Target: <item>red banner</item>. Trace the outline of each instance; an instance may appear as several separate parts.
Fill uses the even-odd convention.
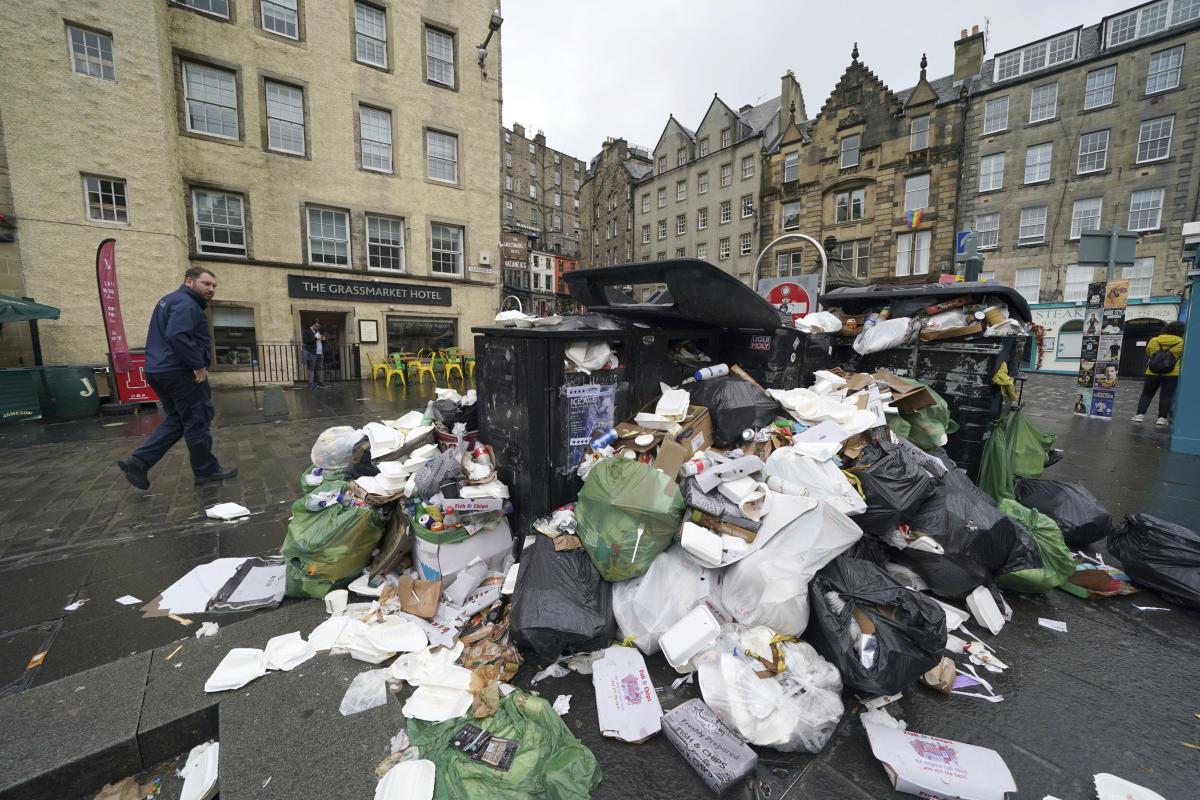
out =
[[[133,364],[127,340],[124,332],[123,319],[120,306],[115,263],[115,238],[103,240],[98,249],[96,259],[97,278],[100,300],[114,371],[119,373],[132,371]]]
[[[131,355],[132,366],[129,371],[119,372],[115,375],[115,384],[119,403],[133,403],[154,402],[159,399],[146,380],[144,370],[145,356],[141,352]]]

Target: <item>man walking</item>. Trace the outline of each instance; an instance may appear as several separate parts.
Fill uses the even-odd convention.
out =
[[[214,413],[207,373],[211,358],[211,343],[208,321],[203,310],[215,295],[216,281],[214,273],[200,267],[191,267],[185,273],[183,286],[160,300],[152,315],[147,336],[144,368],[146,380],[158,396],[167,417],[131,456],[119,460],[118,464],[131,484],[144,491],[150,487],[147,473],[181,437],[186,441],[196,485],[201,485],[237,476],[237,468],[222,468],[213,453],[210,426]]]
[[[325,336],[321,331],[320,321],[314,321],[312,325],[303,331],[303,345],[306,352],[308,383],[308,388],[328,388],[329,385],[325,382],[324,357],[323,351]]]

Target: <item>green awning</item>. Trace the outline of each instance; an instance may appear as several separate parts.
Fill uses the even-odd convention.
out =
[[[59,319],[60,309],[23,299],[0,294],[0,323],[4,323],[37,319]]]

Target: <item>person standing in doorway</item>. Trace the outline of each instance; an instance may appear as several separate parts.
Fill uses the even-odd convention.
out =
[[[320,321],[314,321],[312,325],[303,332],[303,345],[307,353],[308,388],[328,388],[329,384],[325,383],[324,354],[325,335],[321,330]]]
[[[1185,328],[1184,322],[1174,321],[1165,325],[1159,334],[1148,341],[1146,349],[1148,360],[1142,392],[1137,407],[1137,412],[1132,419],[1136,423],[1142,422],[1155,393],[1161,389],[1159,400],[1159,410],[1156,426],[1168,426],[1173,418],[1174,403],[1183,351],[1183,336]]]
[[[159,301],[152,315],[146,340],[144,373],[148,383],[158,397],[167,417],[133,454],[116,462],[129,482],[138,489],[147,490],[150,485],[147,473],[181,437],[187,442],[195,484],[200,485],[235,477],[237,468],[222,468],[212,449],[211,423],[214,413],[207,373],[212,350],[208,319],[203,311],[215,295],[216,279],[213,273],[201,267],[191,267],[185,273],[183,285]]]

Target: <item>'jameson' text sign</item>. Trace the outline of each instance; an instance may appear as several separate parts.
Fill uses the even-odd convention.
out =
[[[416,285],[384,282],[312,277],[288,274],[288,293],[290,297],[314,298],[392,303],[400,303],[445,306],[451,306],[451,291],[450,287]]]

